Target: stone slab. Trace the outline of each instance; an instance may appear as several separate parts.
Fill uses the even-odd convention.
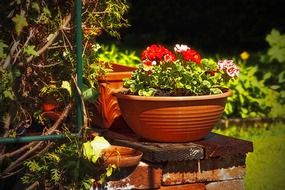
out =
[[[150,142],[145,140],[138,137],[133,133],[129,130],[122,130],[116,130],[118,131],[106,130],[101,133],[113,144],[130,147],[134,148],[143,152],[143,160],[151,162],[181,161],[186,160],[196,160],[212,158],[219,157],[226,157],[238,155],[246,155],[246,153],[253,151],[253,146],[252,142],[238,139],[217,134],[211,133],[203,139],[198,141],[185,143],[164,143]]]

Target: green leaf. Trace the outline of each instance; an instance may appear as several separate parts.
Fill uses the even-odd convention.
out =
[[[100,157],[101,151],[105,148],[109,147],[110,145],[110,144],[104,137],[96,136],[92,141],[88,141],[83,144],[83,153],[86,158],[93,163],[96,163],[99,157]]]
[[[0,60],[6,58],[6,53],[5,55],[4,50],[7,46],[8,47],[4,42],[0,40]]]
[[[47,8],[49,7],[45,7],[43,8],[43,12],[47,17],[51,17],[51,13],[49,9]]]
[[[91,147],[91,142],[89,141],[83,144],[83,153],[85,157],[89,160],[91,160],[93,155],[94,155],[92,145]]]
[[[67,81],[63,81],[61,87],[61,88],[66,89],[69,93],[70,96],[72,96],[72,91],[70,83]]]
[[[143,96],[153,96],[155,94],[156,90],[152,88],[148,88],[150,89],[142,89],[138,91],[138,95]]]
[[[272,47],[268,50],[268,55],[280,62],[284,62],[285,60],[285,52],[284,54],[285,48],[281,48],[276,46],[274,46]]]
[[[15,96],[11,88],[10,88],[6,90],[4,90],[3,94],[5,98],[7,98],[11,100],[14,100],[15,98]]]
[[[35,45],[29,45],[24,47],[24,52],[28,54],[28,55],[39,56],[38,52],[35,50]]]
[[[32,4],[32,8],[38,12],[38,13],[42,12],[40,10],[40,7],[38,3],[34,2]]]
[[[271,78],[272,74],[271,72],[267,72],[263,77],[264,82],[265,81],[270,78]]]
[[[92,87],[90,88],[85,89],[87,88],[85,88],[82,92],[83,99],[86,101],[93,102],[95,102],[99,94],[96,90],[96,89]]]
[[[61,177],[61,172],[57,169],[53,168],[52,170],[51,168],[51,176],[52,174],[51,180],[55,182],[56,182],[60,181]]]
[[[285,35],[281,35],[279,31],[275,29],[274,28],[268,36],[267,34],[266,41],[272,46],[277,45],[279,46],[283,46],[284,48],[285,44]]]
[[[113,172],[113,168],[112,167],[108,167],[106,170],[106,176],[109,177],[111,176]]]
[[[278,76],[278,82],[280,83],[284,83],[285,81],[285,71],[281,72]]]
[[[211,95],[212,94],[221,94],[222,93],[221,89],[217,88],[210,88]]]
[[[82,183],[85,189],[91,189],[92,185],[95,180],[93,179],[84,179],[83,178]]]
[[[208,87],[206,88],[210,88],[211,87],[211,83],[209,81],[205,80],[203,80],[202,83],[202,85]]]
[[[25,11],[22,10],[19,16],[19,14],[14,15],[16,16],[12,18],[12,20],[15,24],[15,28],[17,35],[19,35],[24,27],[27,26],[28,26],[28,25],[25,15]]]

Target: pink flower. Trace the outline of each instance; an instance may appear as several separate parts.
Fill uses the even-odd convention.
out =
[[[233,77],[237,77],[239,72],[239,68],[237,67],[233,61],[234,60],[219,60],[218,63],[218,69],[221,70],[225,71],[228,75],[228,76]]]
[[[219,70],[223,70],[231,66],[235,65],[233,61],[234,60],[219,60],[218,63],[218,68]]]
[[[231,77],[237,77],[239,73],[239,69],[234,65],[232,66],[231,66],[226,69],[226,73]]]

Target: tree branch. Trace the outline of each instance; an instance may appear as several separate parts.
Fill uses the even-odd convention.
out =
[[[0,179],[3,178],[7,177],[15,169],[21,165],[26,160],[37,150],[42,147],[42,145],[45,143],[42,141],[40,142],[32,142],[25,146],[21,148],[21,152],[19,150],[15,151],[18,154],[23,152],[24,151],[29,150],[21,156],[16,160],[9,165],[0,175]],[[68,115],[71,110],[73,106],[73,102],[70,102],[66,107],[60,116],[58,120],[54,123],[52,127],[47,130],[43,135],[48,135],[54,133],[60,125]],[[2,159],[6,157],[10,157],[11,155],[15,155],[15,153],[11,152],[13,153],[8,153],[0,157],[0,159]]]
[[[61,30],[62,30],[67,26],[71,19],[71,14],[67,15],[62,24],[57,31],[53,34],[49,40],[42,48],[37,51],[38,56],[39,55],[46,51],[47,50],[49,46],[51,46],[54,41],[58,35],[60,31]],[[33,58],[33,56],[31,56],[27,59],[27,63],[31,62]]]

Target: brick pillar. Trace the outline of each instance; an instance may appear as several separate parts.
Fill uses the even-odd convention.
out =
[[[113,144],[132,147],[145,153],[139,165],[132,168],[122,168],[108,183],[108,189],[136,189],[185,190],[243,190],[243,180],[246,173],[246,167],[245,162],[247,153],[253,151],[252,142],[245,141],[224,136],[215,134],[211,134],[211,136],[200,141],[185,143],[160,143],[142,142],[128,138],[127,140],[122,140],[122,136],[118,139],[114,138],[110,139]]]

